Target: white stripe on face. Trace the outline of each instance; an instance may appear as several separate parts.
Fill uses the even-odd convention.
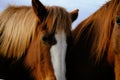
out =
[[[55,34],[55,36],[57,43],[51,47],[50,51],[51,53],[51,58],[54,70],[56,78],[56,80],[66,80],[65,75],[66,70],[65,67],[66,69],[65,62],[65,58],[67,46],[66,40],[66,36],[64,31],[63,31],[59,34]]]

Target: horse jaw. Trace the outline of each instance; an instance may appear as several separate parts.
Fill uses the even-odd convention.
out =
[[[56,34],[55,35],[55,36],[57,43],[51,47],[50,51],[51,53],[51,60],[53,65],[54,71],[56,78],[56,80],[66,80],[65,75],[66,70],[65,67],[66,69],[65,62],[65,58],[67,46],[66,40],[66,36],[64,31],[61,32]]]

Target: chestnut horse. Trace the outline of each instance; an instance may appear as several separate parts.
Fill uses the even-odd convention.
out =
[[[38,0],[32,0],[32,7],[28,6],[10,6],[3,11],[0,16],[0,79],[11,80],[66,80],[65,75],[66,68],[65,67],[65,61],[66,49],[68,44],[71,37],[71,23],[76,19],[78,14],[78,10],[69,13],[63,8],[57,6],[53,6],[49,7],[50,6],[45,6]]]
[[[120,0],[110,0],[94,13],[90,16],[81,22],[73,31],[73,44],[71,44],[68,49],[66,63],[67,61],[67,76],[68,80],[120,80],[120,40],[120,29],[119,31],[120,25]]]

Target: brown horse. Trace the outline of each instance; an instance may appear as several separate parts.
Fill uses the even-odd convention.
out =
[[[78,10],[69,13],[63,8],[56,6],[48,7],[50,6],[45,6],[38,0],[32,0],[32,7],[28,6],[10,6],[1,13],[0,18],[0,78],[2,78],[6,80],[66,80],[65,75],[65,55],[67,46],[71,37],[71,23],[76,19],[78,14]]]
[[[73,31],[73,45],[69,46],[69,49],[67,55],[67,76],[68,80],[120,80],[120,40],[120,29],[119,31],[120,23],[120,0],[110,0],[94,13],[86,19],[79,24]]]

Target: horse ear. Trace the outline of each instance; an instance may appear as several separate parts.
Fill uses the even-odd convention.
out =
[[[47,12],[47,10],[43,4],[38,0],[32,0],[32,6],[35,13],[38,18],[39,18],[42,22],[43,20],[44,19],[46,15],[45,15]]]
[[[77,9],[73,11],[70,13],[70,15],[73,23],[77,18],[78,16],[79,9]]]

